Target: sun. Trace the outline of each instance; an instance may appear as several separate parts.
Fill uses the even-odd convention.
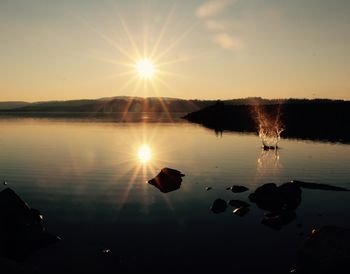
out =
[[[138,157],[141,163],[145,163],[149,162],[152,157],[152,155],[151,148],[147,145],[142,145],[138,150]]]
[[[156,74],[156,70],[154,62],[150,59],[148,58],[145,58],[138,60],[135,65],[136,72],[141,79],[151,80],[150,79],[154,78],[155,74]]]

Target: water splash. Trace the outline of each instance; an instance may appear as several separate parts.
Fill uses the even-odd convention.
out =
[[[274,149],[278,149],[278,145],[280,140],[280,134],[284,131],[284,127],[281,118],[281,104],[275,105],[264,106],[257,104],[253,106],[256,123],[257,123],[259,136],[262,142],[262,145],[265,150]]]

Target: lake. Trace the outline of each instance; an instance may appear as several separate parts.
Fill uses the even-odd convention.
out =
[[[51,233],[61,237],[62,241],[47,248],[38,250],[21,263],[8,262],[16,271],[28,273],[216,273],[223,271],[230,273],[288,273],[295,265],[297,250],[312,229],[327,225],[350,227],[350,221],[347,217],[350,204],[349,193],[315,190],[303,190],[301,204],[296,210],[296,219],[278,231],[260,223],[264,212],[252,203],[249,213],[242,217],[233,214],[231,208],[220,214],[215,214],[209,209],[215,199],[238,199],[249,202],[248,195],[258,187],[266,183],[280,184],[293,180],[321,183],[350,188],[350,145],[308,141],[281,139],[279,151],[263,151],[257,134],[225,132],[221,135],[203,127],[175,118],[171,121],[146,119],[142,122],[117,122],[97,120],[72,119],[4,118],[0,119],[0,180],[5,181],[31,206],[43,212],[45,228]],[[185,174],[181,188],[173,192],[163,193],[148,183],[163,167],[175,168]],[[237,194],[225,189],[233,185],[242,185],[248,187],[249,191]],[[0,191],[7,186],[1,185]]]

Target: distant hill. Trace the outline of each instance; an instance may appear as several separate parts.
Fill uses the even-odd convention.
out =
[[[4,109],[7,110],[5,109],[10,109],[17,108],[29,105],[31,103],[19,101],[10,101],[8,102],[0,102],[0,110]]]
[[[129,97],[117,97],[113,98],[90,99],[80,100],[56,101],[29,103],[21,105],[13,104],[13,107],[7,107],[6,109],[2,109],[2,114],[9,113],[36,112],[48,113],[53,112],[76,112],[99,113],[131,112],[185,112],[185,113],[197,110],[214,103],[214,101],[187,100],[172,98],[151,98]]]
[[[67,113],[74,112],[101,113],[128,112],[178,112],[187,113],[196,111],[208,106],[216,104],[217,100],[188,100],[176,98],[149,97],[148,98],[120,96],[116,97],[93,99],[69,100],[65,101],[53,101],[29,103],[27,102],[0,102],[0,113],[7,114],[5,113],[38,112],[44,113],[57,112],[63,112]],[[252,97],[250,98],[245,98],[226,100],[221,101],[228,105],[270,105],[282,103],[287,104],[336,104],[343,101],[337,100],[337,101],[325,99],[306,100],[304,99],[266,99],[258,97]]]

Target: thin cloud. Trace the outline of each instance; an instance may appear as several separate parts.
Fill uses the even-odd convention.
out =
[[[237,1],[235,0],[211,0],[207,2],[198,7],[196,11],[196,15],[200,18],[206,18],[214,16],[219,14],[227,7],[235,3]]]
[[[206,20],[205,22],[205,26],[208,30],[213,31],[226,31],[231,29],[235,29],[239,25],[238,22],[231,21],[227,20]]]
[[[232,33],[232,30],[236,29],[239,24],[231,19],[227,20],[222,18],[217,18],[226,8],[232,5],[239,0],[209,0],[198,7],[195,11],[196,16],[203,22],[205,28],[211,33],[210,35],[211,41],[219,46],[223,49],[233,51],[237,51],[243,48],[243,43],[241,39]]]
[[[214,43],[219,45],[223,49],[236,51],[242,49],[243,46],[243,42],[238,37],[225,33],[220,33],[215,35],[214,35],[212,40],[213,40]]]

